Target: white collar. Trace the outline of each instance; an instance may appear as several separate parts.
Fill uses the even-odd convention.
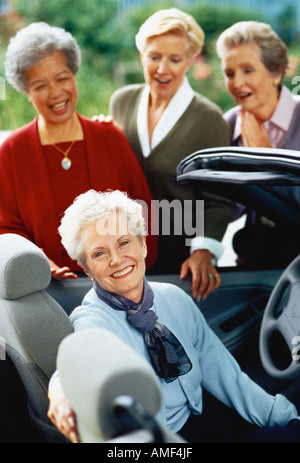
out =
[[[293,96],[291,92],[283,85],[281,92],[279,100],[276,108],[270,119],[270,122],[277,126],[284,131],[288,131],[293,115],[295,109],[297,105],[297,100]]]
[[[168,104],[152,135],[151,146],[149,142],[148,125],[148,109],[150,88],[147,84],[142,94],[137,113],[137,129],[143,155],[147,158],[150,153],[166,136],[189,106],[194,96],[194,92],[185,76],[182,84]]]

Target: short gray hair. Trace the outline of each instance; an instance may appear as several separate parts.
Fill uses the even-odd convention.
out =
[[[194,57],[201,52],[205,36],[204,32],[192,16],[176,8],[171,8],[158,11],[148,18],[140,28],[138,33],[136,36],[136,44],[137,48],[140,52],[144,52],[149,39],[165,34],[170,33],[177,34],[187,38],[188,45],[188,52],[190,56]]]
[[[62,28],[51,26],[43,22],[36,22],[22,29],[11,39],[7,50],[5,63],[5,72],[7,81],[18,91],[22,93],[27,93],[27,88],[26,73],[40,60],[48,56],[57,51],[61,51],[64,55],[68,66],[75,75],[79,70],[81,62],[81,54],[79,46],[73,36]]]
[[[272,28],[269,24],[253,21],[242,21],[236,23],[224,31],[217,40],[216,46],[219,57],[222,58],[227,50],[241,44],[248,44],[254,42],[260,47],[261,53],[261,60],[268,71],[275,76],[279,75],[281,73],[283,78],[287,69],[289,64],[287,47],[282,40]]]
[[[142,236],[145,235],[145,221],[143,215],[143,207],[139,202],[131,199],[124,193],[118,190],[103,192],[98,192],[94,190],[90,190],[78,196],[65,212],[58,230],[62,239],[62,243],[71,259],[76,260],[81,267],[85,267],[85,258],[80,236],[81,231],[87,226],[95,221],[112,213],[118,212],[126,217],[131,233],[135,234],[142,243]]]

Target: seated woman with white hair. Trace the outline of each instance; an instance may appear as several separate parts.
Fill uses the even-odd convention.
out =
[[[271,396],[244,374],[232,356],[209,327],[191,297],[179,288],[168,283],[148,282],[145,276],[145,260],[147,249],[141,205],[118,191],[103,193],[89,191],[78,197],[66,211],[59,228],[62,242],[71,258],[75,259],[93,281],[93,287],[86,295],[81,306],[76,308],[70,316],[75,331],[99,327],[114,333],[151,365],[159,381],[162,398],[162,406],[157,418],[172,431],[178,433],[189,442],[300,442],[300,424],[296,408],[282,395]],[[50,382],[49,391],[50,406],[48,414],[53,423],[73,442],[80,442],[80,437],[76,429],[76,417],[65,396],[57,372]]]

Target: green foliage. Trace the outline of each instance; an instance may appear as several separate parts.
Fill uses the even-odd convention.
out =
[[[187,4],[183,10],[192,15],[201,26],[205,32],[206,40],[207,44],[225,29],[238,21],[253,19],[258,20],[264,19],[252,10],[246,9],[242,6],[235,8],[225,5],[219,6],[202,3],[197,3],[193,4]],[[141,24],[152,14],[162,8],[176,7],[177,2],[180,9],[180,1],[159,0],[150,2],[145,6],[136,8],[130,11],[124,16],[118,18],[117,21],[119,34],[123,38],[120,44],[122,52],[127,48],[127,53],[134,52],[136,55],[136,51],[134,38]]]
[[[5,100],[0,100],[0,130],[13,130],[30,121],[35,115],[35,111],[31,104],[28,101],[26,95],[22,95],[17,92],[13,89],[6,83],[6,96]]]
[[[53,0],[49,1],[41,0],[17,0],[15,5],[19,13],[25,17],[28,23],[38,21],[43,21],[55,26],[63,27],[75,36],[80,46],[89,51],[91,55],[94,53],[110,53],[117,47],[118,42],[113,25],[116,16],[117,8],[117,0]]]
[[[222,5],[211,5],[204,2],[197,2],[183,5],[181,0],[150,0],[144,6],[123,12],[118,11],[118,0],[14,0],[14,6],[23,19],[22,23],[27,24],[36,21],[44,21],[52,25],[63,27],[74,35],[81,47],[83,62],[77,77],[79,92],[78,110],[88,117],[102,113],[107,114],[110,95],[118,86],[134,82],[143,82],[143,77],[135,44],[135,36],[140,26],[151,14],[160,9],[176,6],[190,13],[203,28],[206,36],[203,52],[204,62],[210,67],[211,73],[206,79],[199,79],[194,68],[189,71],[189,78],[194,89],[218,104],[224,112],[235,104],[225,88],[219,59],[215,51],[215,40],[221,31],[238,21],[251,19],[268,21],[267,17],[260,16],[256,11],[244,9],[242,5],[236,8]],[[25,95],[19,94],[6,83],[5,87],[6,99],[0,101],[0,129],[12,130],[30,121],[35,115],[35,111]],[[288,30],[294,16],[292,11],[283,10],[281,20],[282,29]],[[116,68],[125,64],[129,70],[124,75],[124,81],[120,82],[115,79]],[[0,77],[4,75],[4,62],[6,43],[0,45]],[[287,77],[284,84],[293,89],[292,77]],[[298,45],[291,50],[293,54],[299,56]],[[299,66],[292,71],[295,76],[300,70]]]
[[[87,117],[91,117],[97,114],[108,114],[109,100],[112,93],[116,88],[116,86],[113,81],[110,73],[106,73],[102,67],[95,67],[91,65],[83,65],[80,70],[77,77],[77,81],[79,92],[79,99],[77,108],[80,113]]]
[[[222,5],[224,6],[209,5],[202,3],[198,4],[193,4],[189,7],[188,11],[202,27],[205,32],[206,42],[215,39],[222,31],[239,21],[251,20],[255,20],[259,21],[264,20],[263,16],[252,9],[247,9],[241,5],[237,8],[230,6]]]

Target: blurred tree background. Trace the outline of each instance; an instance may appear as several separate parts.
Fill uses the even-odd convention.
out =
[[[254,7],[247,8],[240,5],[235,7],[224,4],[213,5],[202,1],[186,3],[182,0],[175,1],[163,0],[159,1],[153,0],[132,9],[121,9],[119,0],[12,0],[12,9],[9,14],[0,16],[0,76],[4,76],[4,66],[5,54],[9,39],[20,28],[34,21],[44,21],[52,25],[62,27],[72,33],[79,43],[82,53],[82,65],[77,77],[79,92],[78,110],[88,117],[102,113],[107,114],[110,95],[117,88],[128,83],[143,82],[143,76],[138,54],[135,45],[135,36],[140,26],[148,16],[159,9],[176,6],[193,15],[205,31],[206,37],[203,52],[189,72],[189,78],[194,89],[210,98],[224,111],[233,105],[233,101],[225,89],[219,60],[215,52],[215,43],[219,33],[237,21],[253,19],[268,22],[267,15],[258,12]],[[0,130],[12,130],[28,122],[35,116],[35,112],[25,95],[19,94],[6,83],[5,88],[5,99],[0,100]],[[281,31],[277,31],[289,46],[291,57],[291,75],[286,78],[286,85],[292,89],[292,76],[299,75],[299,49],[296,38],[291,32],[291,25],[295,19],[294,7],[288,4],[281,9],[278,19]]]

